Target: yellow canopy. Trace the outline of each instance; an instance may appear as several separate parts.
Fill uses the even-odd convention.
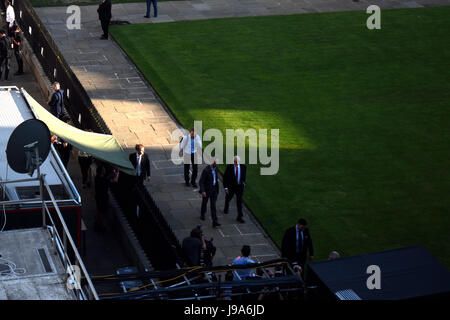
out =
[[[36,101],[24,90],[22,91],[37,118],[45,123],[51,132],[74,146],[74,147],[87,153],[95,158],[108,162],[127,174],[134,175],[135,171],[126,154],[117,141],[112,135],[108,135],[85,131],[76,128],[58,119],[49,112]]]

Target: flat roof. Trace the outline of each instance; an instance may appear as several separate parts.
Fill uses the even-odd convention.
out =
[[[354,298],[358,297],[363,300],[391,300],[408,299],[450,294],[450,271],[443,265],[421,245],[403,248],[371,253],[331,260],[309,263],[311,270],[330,291],[339,297]],[[369,266],[379,266],[380,289],[369,289],[366,282],[375,271],[367,271]]]
[[[39,228],[0,232],[0,300],[77,300],[72,291],[68,291],[66,283],[68,276],[57,254],[55,254],[55,248],[50,238],[50,235],[47,229]],[[6,266],[8,262],[14,264],[15,268],[15,273],[11,275],[10,268]]]
[[[20,90],[15,87],[0,87],[0,180],[6,181],[25,179],[29,178],[28,174],[15,173],[7,164],[6,150],[9,138],[16,127],[26,120],[35,118],[24,97]],[[58,200],[69,199],[74,199],[79,200],[78,192],[71,187],[72,183],[70,178],[60,162],[57,152],[52,148],[47,158],[41,166],[41,173],[45,174],[47,183],[51,186],[64,185],[65,192],[60,192]],[[13,183],[6,185],[6,192],[9,200],[29,199],[33,192],[33,186],[39,191],[39,182],[37,181],[22,183]],[[29,190],[22,190],[27,187]]]

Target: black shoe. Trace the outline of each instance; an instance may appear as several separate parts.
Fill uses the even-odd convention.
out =
[[[240,217],[236,219],[237,221],[241,223],[245,223],[245,221]]]
[[[205,221],[205,217],[203,216],[202,216],[199,218],[203,221]]]
[[[221,225],[221,224],[217,222],[213,222],[212,227],[214,228]]]
[[[224,214],[228,214],[228,210],[223,210],[223,212]]]
[[[145,15],[144,18],[150,18],[150,16]]]
[[[15,75],[23,75],[24,73],[20,71],[19,73],[19,71],[14,74]]]
[[[103,34],[100,38],[100,40],[106,40],[109,38],[107,37],[104,35]]]
[[[190,187],[190,186],[189,182],[187,182],[184,184],[188,187]]]
[[[193,183],[192,186],[193,188],[197,188],[198,187],[196,183]]]

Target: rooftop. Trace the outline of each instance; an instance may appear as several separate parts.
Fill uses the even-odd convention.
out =
[[[45,229],[37,228],[35,229],[25,229],[0,232],[0,300],[75,300],[73,293],[69,292],[66,285],[67,275],[54,246],[50,238],[50,233]]]

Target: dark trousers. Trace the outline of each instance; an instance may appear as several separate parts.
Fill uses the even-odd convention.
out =
[[[0,81],[4,70],[5,76],[4,80],[5,79],[6,80],[8,79],[9,71],[9,58],[5,57],[0,57]]]
[[[62,107],[60,106],[50,106],[50,112],[56,117],[61,120],[63,119],[64,115],[64,111]]]
[[[228,189],[228,194],[226,194],[224,212],[226,212],[227,213],[229,208],[229,204],[235,194],[236,194],[236,201],[238,214],[238,218],[242,218],[243,217],[242,206],[243,189],[243,185],[239,185],[235,187],[233,187]]]
[[[138,187],[142,187],[144,185],[144,181],[146,178],[145,174],[140,174],[142,175],[136,175],[136,182],[138,186]]]
[[[204,218],[206,213],[208,200],[210,201],[210,205],[212,221],[217,223],[216,204],[217,198],[217,194],[215,190],[212,194],[208,195],[207,196],[202,198],[201,213],[201,217]]]
[[[92,159],[91,157],[78,157],[78,161],[81,169],[82,177],[82,184],[84,185],[87,183],[88,179],[88,174]]]
[[[147,9],[146,16],[150,17],[151,5],[153,2],[154,12],[154,17],[157,17],[158,13],[157,6],[157,0],[147,0]]]
[[[302,277],[304,274],[305,270],[305,266],[307,259],[307,252],[305,251],[301,251],[300,253],[296,253],[294,256],[288,257],[288,260],[292,263],[297,263],[302,269]]]
[[[23,73],[23,60],[21,54],[21,52],[20,51],[16,51],[14,52],[18,66],[18,71],[16,72],[20,73]]]
[[[109,29],[110,19],[105,20],[101,19],[103,20],[99,20],[101,21],[101,25],[103,32],[103,36],[106,38],[108,38],[109,31],[108,31]]]
[[[16,24],[14,23],[16,22],[14,22],[12,27],[10,27],[8,23],[6,26],[6,28],[8,36],[11,38],[13,37],[14,33],[13,29]]]
[[[191,154],[190,156],[191,160],[190,162],[192,165],[192,169],[191,184],[195,184],[197,176],[198,170],[198,164],[194,161],[195,159],[194,158],[195,154]],[[185,163],[184,166],[184,174],[185,182],[188,183],[189,183],[189,171],[190,165],[189,163]]]

